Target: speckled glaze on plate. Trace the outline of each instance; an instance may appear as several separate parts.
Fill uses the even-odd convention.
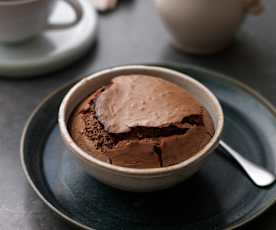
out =
[[[171,189],[159,192],[140,194],[120,191],[101,184],[85,173],[75,161],[67,154],[57,126],[57,114],[61,100],[73,83],[54,93],[44,100],[31,116],[26,126],[22,137],[21,150],[22,165],[29,182],[38,195],[50,208],[67,222],[85,229],[213,229],[227,229],[239,226],[251,220],[260,214],[276,201],[276,185],[266,188],[258,188],[247,178],[234,162],[222,153],[218,152],[210,156],[199,172],[187,181]],[[276,173],[276,111],[269,103],[250,88],[236,81],[230,79],[218,73],[204,69],[190,66],[162,65],[185,73],[192,76],[210,88],[220,100],[225,113],[225,124],[224,139],[249,159],[267,168]]]

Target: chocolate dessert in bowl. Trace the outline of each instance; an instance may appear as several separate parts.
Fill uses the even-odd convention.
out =
[[[110,69],[96,73],[82,80],[71,89],[64,98],[59,111],[59,124],[62,136],[71,153],[76,157],[87,172],[104,183],[120,189],[132,191],[152,191],[167,188],[180,182],[187,178],[197,171],[205,158],[217,146],[223,127],[223,113],[219,103],[215,97],[207,88],[187,75],[166,68],[147,66],[125,66]]]

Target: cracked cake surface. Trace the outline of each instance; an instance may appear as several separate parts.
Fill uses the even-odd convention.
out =
[[[207,110],[197,102],[195,98],[182,88],[170,82],[152,76],[142,75],[126,75],[116,77],[107,85],[99,89],[84,100],[80,104],[73,113],[69,122],[69,129],[72,137],[77,144],[84,150],[98,159],[119,166],[135,168],[154,168],[174,165],[191,157],[206,145],[214,134],[213,123]]]

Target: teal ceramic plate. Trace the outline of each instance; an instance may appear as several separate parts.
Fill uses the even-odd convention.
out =
[[[31,186],[43,201],[56,213],[65,220],[84,229],[183,229],[190,230],[194,229],[217,230],[232,228],[239,226],[253,219],[273,204],[276,199],[276,185],[266,188],[257,188],[234,163],[220,152],[211,155],[198,173],[183,183],[171,189],[155,193],[141,194],[120,191],[105,186],[86,174],[74,160],[67,154],[57,126],[57,117],[59,105],[63,97],[72,85],[72,83],[51,95],[35,110],[27,124],[22,137],[21,155],[23,168]],[[274,108],[260,96],[251,89],[244,85],[220,74],[201,68],[185,66],[162,65],[191,75],[211,89],[219,99],[225,112],[225,126],[224,139],[246,157],[276,173],[276,113]]]

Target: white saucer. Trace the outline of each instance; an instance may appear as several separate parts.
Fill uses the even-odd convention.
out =
[[[31,40],[21,44],[13,45],[0,45],[0,76],[22,78],[39,75],[53,71],[54,71],[67,65],[78,59],[83,54],[88,51],[95,38],[97,23],[97,15],[95,10],[89,0],[79,0],[84,12],[82,20],[74,27],[67,29],[51,31],[46,31],[41,35]],[[72,9],[62,1],[58,1],[57,7],[50,20],[56,22],[73,21],[74,15]]]

